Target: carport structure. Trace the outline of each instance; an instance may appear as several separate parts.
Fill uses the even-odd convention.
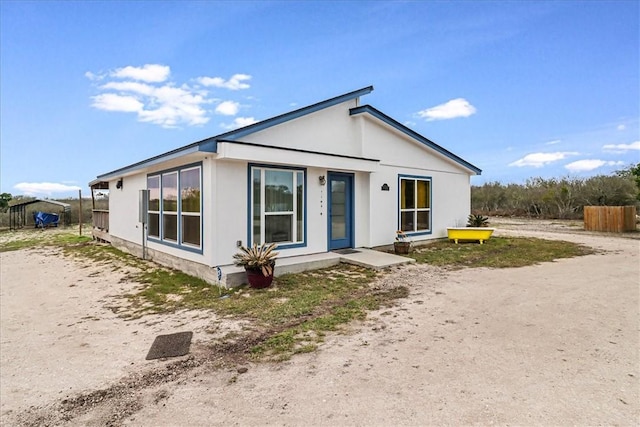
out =
[[[39,203],[44,203],[54,205],[60,208],[57,213],[59,213],[63,224],[67,226],[71,224],[71,205],[61,202],[52,200],[40,199],[31,200],[15,204],[9,207],[10,217],[10,228],[11,230],[23,228],[27,225],[27,206]]]

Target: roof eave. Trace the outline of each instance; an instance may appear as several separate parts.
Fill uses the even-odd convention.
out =
[[[200,152],[215,153],[217,149],[217,142],[214,138],[210,138],[193,143],[187,146],[176,149],[133,164],[104,174],[97,176],[96,180],[92,181],[106,181],[126,175],[140,170],[146,168],[187,155],[194,154]]]
[[[482,170],[476,166],[472,164],[416,132],[369,105],[364,105],[357,107],[351,108],[349,112],[351,116],[364,113],[368,113],[378,119],[390,126],[432,149],[454,161],[477,175],[481,175]]]
[[[245,136],[312,113],[368,94],[374,90],[373,86],[368,86],[363,88],[286,113],[237,129],[202,140],[188,145],[150,158],[116,170],[97,176],[96,180],[92,181],[105,181],[129,174],[154,165],[186,155],[200,152],[217,153],[217,140],[233,141]]]
[[[256,123],[242,128],[237,129],[215,137],[219,140],[223,139],[228,141],[232,141],[245,136],[271,127],[312,113],[368,94],[374,90],[373,86],[370,86],[354,91],[326,100],[286,113]]]

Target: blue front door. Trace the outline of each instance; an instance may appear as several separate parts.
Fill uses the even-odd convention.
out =
[[[333,172],[328,172],[328,208],[329,212],[328,219],[329,250],[348,248],[353,247],[353,175],[349,174]]]

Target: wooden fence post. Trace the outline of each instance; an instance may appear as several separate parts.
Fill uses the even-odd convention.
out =
[[[82,220],[83,222],[82,215],[82,198],[81,189],[79,189],[79,235],[82,236]]]

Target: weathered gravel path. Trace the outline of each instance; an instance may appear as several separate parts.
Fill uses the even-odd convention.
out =
[[[249,369],[241,374],[233,363],[217,370],[205,363],[186,369],[177,368],[175,381],[152,381],[122,399],[114,398],[71,415],[68,425],[126,424],[135,426],[218,425],[636,425],[640,424],[640,240],[583,232],[568,223],[547,224],[542,228],[514,219],[498,225],[497,235],[523,235],[574,241],[599,249],[596,254],[516,269],[470,269],[455,271],[416,265],[397,269],[383,279],[385,283],[407,284],[412,295],[396,307],[373,313],[366,322],[354,325],[350,334],[332,336],[316,353],[297,356],[281,364],[241,365]],[[15,422],[65,424],[58,412],[62,401],[77,391],[89,392],[122,383],[143,372],[166,369],[167,362],[143,361],[149,343],[131,342],[133,328],[141,336],[152,338],[157,331],[181,325],[194,329],[199,340],[212,325],[191,312],[156,321],[165,323],[124,326],[101,310],[99,301],[112,292],[101,288],[109,276],[84,274],[82,269],[73,270],[73,282],[86,287],[73,304],[63,305],[71,284],[65,269],[75,267],[37,253],[28,253],[32,262],[19,265],[22,273],[46,278],[46,293],[39,286],[12,282],[13,262],[25,255],[2,253],[1,329],[2,343],[2,425]],[[72,317],[78,322],[89,313],[98,318],[70,327]],[[189,364],[189,357],[177,362]],[[123,418],[113,417],[120,410]]]

